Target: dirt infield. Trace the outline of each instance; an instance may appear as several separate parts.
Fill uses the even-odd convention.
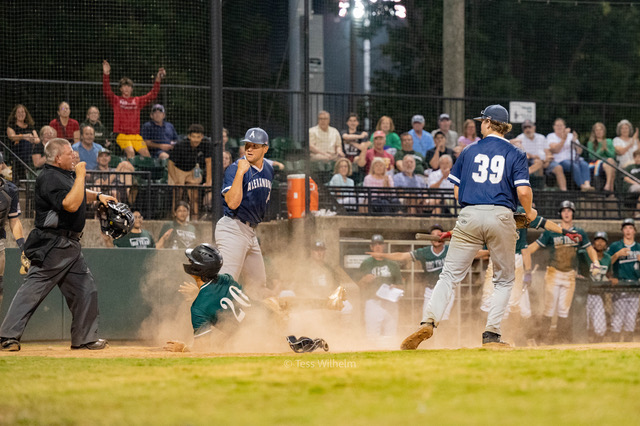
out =
[[[296,355],[291,351],[276,353],[229,353],[195,352],[174,353],[163,350],[161,347],[145,346],[139,342],[113,342],[107,349],[98,351],[84,350],[71,350],[66,342],[29,342],[22,345],[21,352],[6,352],[0,351],[0,357],[11,356],[47,357],[60,358],[94,358],[98,359],[113,358],[209,358],[235,356],[233,357],[274,356],[289,356]],[[537,350],[568,350],[579,351],[597,349],[615,350],[640,348],[640,342],[631,342],[629,343],[615,343],[581,344],[512,348],[516,350],[520,349]],[[349,351],[332,351],[330,353],[351,352]],[[479,348],[460,348],[464,349],[481,349]],[[319,351],[315,354],[322,354],[325,352]]]

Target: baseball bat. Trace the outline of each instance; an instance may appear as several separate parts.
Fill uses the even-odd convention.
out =
[[[415,239],[418,240],[436,241],[440,241],[440,237],[438,236],[425,233],[416,233],[415,235]]]

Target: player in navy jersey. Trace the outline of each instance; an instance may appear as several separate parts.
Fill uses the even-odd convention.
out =
[[[454,185],[454,195],[462,207],[453,234],[443,269],[423,317],[420,328],[402,342],[401,349],[408,350],[416,349],[421,342],[431,337],[441,319],[457,285],[468,273],[475,255],[486,244],[494,261],[494,290],[485,330],[482,336],[483,345],[505,345],[500,338],[500,324],[509,300],[515,277],[516,224],[513,216],[519,200],[530,220],[534,220],[538,214],[532,206],[532,192],[530,187],[526,154],[511,144],[503,136],[511,130],[507,109],[499,105],[492,105],[482,110],[482,116],[475,119],[481,122],[481,132],[484,138],[464,149],[452,169],[448,178]]]
[[[254,296],[260,296],[260,290],[266,288],[266,277],[264,263],[255,230],[256,226],[263,220],[269,203],[274,172],[273,167],[263,158],[267,151],[269,139],[266,132],[259,128],[250,128],[242,140],[245,144],[245,156],[239,159],[225,170],[222,192],[224,215],[217,223],[215,233],[216,244],[225,261],[220,273],[229,273],[236,281],[242,273],[248,294],[254,291]]]

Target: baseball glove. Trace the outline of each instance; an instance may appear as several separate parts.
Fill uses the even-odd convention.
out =
[[[516,224],[517,229],[526,229],[530,226],[529,225],[531,222],[524,213],[514,213],[514,217]]]
[[[21,262],[21,266],[19,272],[22,276],[27,274],[31,264],[30,260],[28,259],[24,253],[22,253],[21,256],[20,260]]]
[[[167,341],[163,349],[170,352],[189,352],[189,350],[186,344],[182,342],[178,341]]]

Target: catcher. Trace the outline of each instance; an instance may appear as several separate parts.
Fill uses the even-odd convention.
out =
[[[209,341],[206,337],[216,330],[227,336],[232,335],[245,319],[247,314],[256,308],[255,304],[243,291],[242,286],[229,274],[218,274],[224,261],[218,249],[207,243],[203,243],[194,248],[184,251],[189,263],[183,265],[185,272],[196,280],[197,294],[191,306],[191,320],[194,333],[193,349],[197,351],[206,350]],[[342,310],[346,292],[343,287],[338,287],[328,299],[310,299],[300,300],[292,298],[277,298],[273,297],[263,300],[260,305],[275,314],[281,319],[286,319],[288,310],[294,307],[324,308]],[[286,340],[295,352],[306,352],[321,348],[328,351],[328,345],[321,339],[311,339],[304,337],[297,339],[293,336],[288,336]],[[173,352],[184,352],[190,350],[185,343],[178,341],[169,341],[164,346],[165,350]],[[186,283],[179,290],[188,297],[193,293],[193,287]]]

